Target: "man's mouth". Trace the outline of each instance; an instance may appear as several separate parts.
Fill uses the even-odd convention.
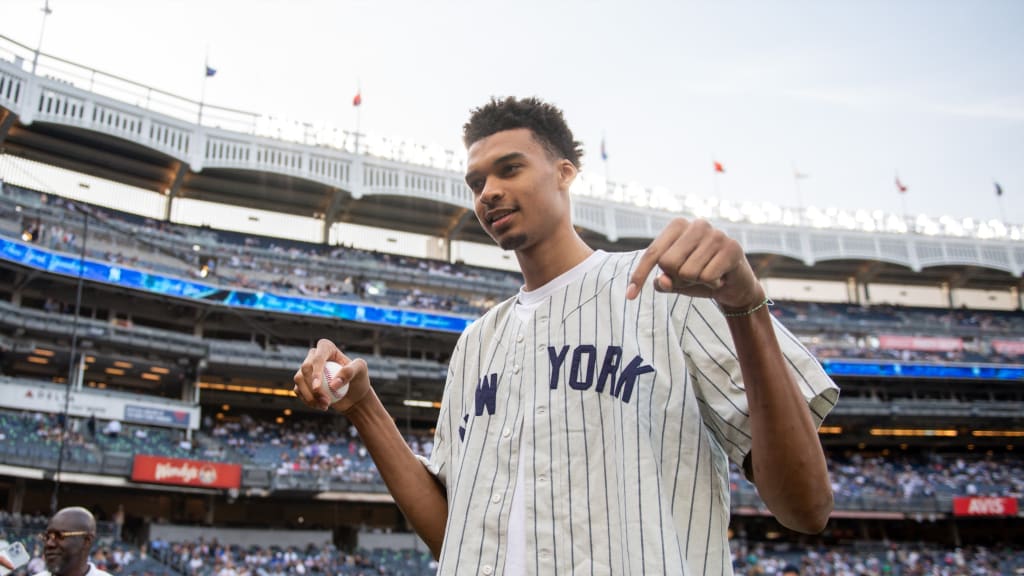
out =
[[[486,217],[488,222],[491,227],[499,227],[507,223],[515,212],[515,210],[507,209],[502,209],[500,210],[495,210],[488,213]]]

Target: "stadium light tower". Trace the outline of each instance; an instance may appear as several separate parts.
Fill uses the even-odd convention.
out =
[[[35,75],[44,35],[47,18],[52,12],[52,10],[49,6],[49,0],[44,0],[44,7],[42,8],[43,16],[39,38],[36,49],[34,53],[31,72]]]

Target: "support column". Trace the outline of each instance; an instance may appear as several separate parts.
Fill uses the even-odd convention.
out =
[[[381,333],[378,329],[373,332],[373,352],[374,356],[382,356]]]
[[[848,303],[859,304],[860,300],[859,285],[855,277],[852,276],[847,278],[846,286],[847,298]]]
[[[18,117],[12,112],[4,109],[2,117],[0,115],[0,146],[4,143],[7,135]]]
[[[325,245],[329,245],[330,241],[330,230],[332,225],[337,221],[341,211],[341,203],[345,194],[342,190],[335,188],[329,188],[330,199],[329,204],[324,214],[324,220],[322,230],[322,237],[321,242]]]
[[[174,175],[166,190],[166,195],[164,215],[164,220],[169,222],[171,218],[173,201],[176,197],[185,178],[188,172],[188,165],[183,162],[179,162]]]
[[[12,514],[17,514],[22,512],[26,488],[25,479],[19,477],[15,479],[14,488],[9,497],[8,508]]]
[[[207,504],[205,513],[204,518],[204,524],[210,526],[214,525],[215,513],[216,496],[212,494],[207,496]]]

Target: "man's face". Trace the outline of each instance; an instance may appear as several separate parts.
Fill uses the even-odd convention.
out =
[[[47,529],[44,548],[44,558],[47,571],[56,576],[77,576],[77,570],[81,569],[87,562],[92,540],[92,536],[86,533],[86,528],[68,516],[59,513],[52,518]]]
[[[523,128],[499,132],[473,143],[468,150],[468,166],[466,180],[474,195],[475,213],[483,228],[503,250],[528,251],[570,224],[568,188],[576,174],[573,164],[566,159],[554,160],[528,129]]]

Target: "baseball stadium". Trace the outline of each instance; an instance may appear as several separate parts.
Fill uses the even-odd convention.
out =
[[[516,295],[523,282],[513,257],[497,248],[477,221],[463,153],[290,121],[194,100],[0,37],[0,541],[23,544],[32,559],[12,573],[21,576],[43,572],[50,518],[59,508],[85,506],[98,521],[90,562],[113,575],[178,576],[434,574],[439,564],[395,504],[357,429],[341,413],[307,408],[293,392],[295,372],[321,337],[366,362],[376,392],[414,454],[430,458],[453,350],[462,332],[491,307]],[[1024,446],[1024,242],[1024,229],[1002,222],[725,202],[592,178],[586,172],[573,187],[572,218],[577,232],[592,248],[618,252],[644,249],[673,218],[706,219],[739,242],[773,302],[771,313],[810,351],[841,390],[840,399],[819,430],[834,493],[834,509],[820,535],[794,532],[775,520],[740,467],[730,469],[729,552],[735,574],[886,575],[1024,574]],[[457,571],[502,574],[500,566]]]

